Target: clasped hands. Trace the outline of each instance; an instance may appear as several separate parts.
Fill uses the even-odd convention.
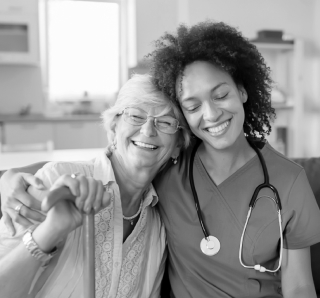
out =
[[[18,172],[14,170],[8,170],[3,176],[0,181],[1,193],[1,207],[3,214],[3,220],[9,232],[13,235],[15,234],[15,227],[12,221],[27,227],[33,224],[30,220],[38,222],[54,223],[55,229],[68,233],[82,224],[82,217],[83,213],[89,214],[93,211],[95,213],[108,206],[113,196],[113,192],[105,189],[101,181],[80,174],[73,178],[66,174],[59,177],[49,189],[45,187],[40,179],[31,174]],[[23,204],[18,213],[16,207]],[[47,212],[46,215],[39,211]]]

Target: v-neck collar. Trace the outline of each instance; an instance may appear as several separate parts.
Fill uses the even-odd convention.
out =
[[[203,172],[203,175],[218,189],[225,186],[225,184],[227,184],[234,179],[243,172],[254,163],[255,163],[257,158],[259,158],[257,154],[257,153],[243,165],[228,177],[219,184],[218,185],[212,180],[203,163],[199,154],[199,150],[197,150],[194,161],[198,166],[199,171]],[[267,146],[267,142],[261,150],[260,151],[263,156]]]

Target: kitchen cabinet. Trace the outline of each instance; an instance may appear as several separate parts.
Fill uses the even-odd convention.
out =
[[[37,65],[39,62],[39,35],[38,12],[38,0],[0,0],[0,64],[18,64]]]
[[[54,132],[54,143],[55,149],[73,149],[92,148],[96,148],[101,147],[103,141],[100,140],[100,129],[101,131],[100,123],[94,122],[68,122],[64,123],[55,123],[53,128]]]
[[[2,143],[7,144],[13,145],[17,145],[37,143],[45,143],[49,141],[53,140],[53,127],[51,123],[35,122],[31,122],[29,123],[8,123],[3,125],[2,132]]]
[[[287,43],[254,43],[265,59],[267,64],[271,70],[271,76],[275,83],[275,88],[271,98],[273,107],[275,108],[277,116],[275,120],[272,124],[272,132],[267,138],[272,146],[289,157],[303,157],[303,134],[301,122],[303,118],[303,71],[304,49],[304,44],[303,40],[295,39],[293,44]],[[279,94],[284,98],[279,99]]]
[[[102,148],[106,146],[107,142],[107,138],[106,133],[102,125],[102,122],[98,116],[87,117],[83,116],[74,117],[72,116],[60,118],[32,117],[18,117],[0,116],[0,143],[7,145],[25,145],[45,143],[52,141],[54,149],[71,149],[94,148]]]

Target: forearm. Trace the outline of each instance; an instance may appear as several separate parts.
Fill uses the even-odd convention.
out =
[[[33,256],[21,240],[18,245],[13,249],[11,250],[0,259],[0,297],[26,297],[29,291],[36,274],[43,263]],[[32,234],[33,241],[36,243],[39,249],[45,253],[50,253],[61,241],[66,236],[64,232],[57,232],[54,228],[54,224],[44,222],[37,227]],[[46,281],[42,277],[41,278],[42,282]],[[55,256],[56,259],[59,256]]]
[[[317,297],[313,283],[312,285],[309,285],[301,286],[297,288],[290,290],[285,290],[283,293],[283,297],[286,298],[317,298]]]
[[[41,262],[32,257],[22,242],[12,250],[0,260],[0,297],[27,297],[33,279],[41,265]]]
[[[282,289],[283,297],[290,298],[297,298],[295,297],[304,298],[316,298],[317,296],[315,290],[312,274],[311,268],[310,251],[310,247],[294,250],[286,249],[283,250],[283,254],[281,276]]]

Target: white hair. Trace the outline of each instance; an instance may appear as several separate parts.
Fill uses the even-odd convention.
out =
[[[111,147],[114,136],[114,133],[112,129],[112,125],[114,118],[119,116],[126,107],[138,107],[142,105],[146,105],[152,107],[163,107],[163,112],[160,114],[166,114],[172,111],[182,127],[183,127],[182,132],[176,132],[180,134],[180,141],[186,149],[190,142],[190,131],[185,119],[179,107],[178,107],[160,91],[156,88],[152,82],[152,77],[147,74],[142,75],[138,74],[134,74],[122,87],[113,106],[109,108],[102,113],[103,124],[107,133],[108,143],[108,147]]]

